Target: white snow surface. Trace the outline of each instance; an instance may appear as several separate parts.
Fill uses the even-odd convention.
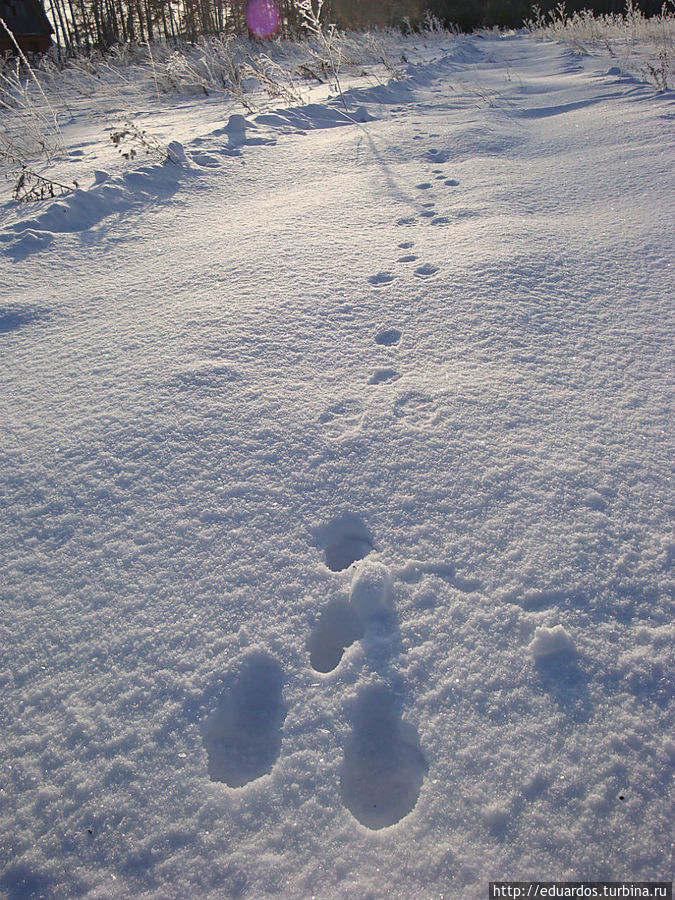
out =
[[[347,90],[348,117],[336,99],[244,117],[228,103],[214,124],[214,102],[189,101],[190,140],[176,127],[166,137],[184,144],[184,164],[99,172],[90,187],[49,206],[2,208],[0,322],[2,679],[0,892],[8,898],[480,898],[495,879],[659,880],[672,877],[673,767],[672,447],[675,146],[675,100],[602,62],[523,34],[450,39],[441,59],[412,66],[402,81]],[[533,652],[559,641],[566,652]]]

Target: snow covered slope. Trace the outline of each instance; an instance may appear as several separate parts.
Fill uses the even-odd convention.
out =
[[[493,878],[657,879],[669,877],[673,762],[672,454],[674,97],[527,36],[461,39],[440,61],[412,67],[405,81],[347,92],[348,116],[337,101],[243,117],[232,110],[173,151],[182,163],[98,175],[96,184],[32,215],[8,216],[0,238],[2,669],[1,891],[9,898],[480,898]]]

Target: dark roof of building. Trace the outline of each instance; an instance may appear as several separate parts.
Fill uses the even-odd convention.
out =
[[[48,35],[53,33],[53,29],[46,15],[40,0],[0,0],[0,16],[6,23],[8,28],[13,32],[15,36],[26,35],[44,34]],[[0,33],[5,31],[0,24]]]

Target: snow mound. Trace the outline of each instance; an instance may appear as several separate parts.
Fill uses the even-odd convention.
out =
[[[351,589],[351,603],[353,608],[363,621],[367,621],[388,612],[391,598],[391,579],[388,569],[380,563],[365,560],[357,569],[354,576]]]
[[[108,177],[108,173],[97,169],[94,187],[88,190],[78,189],[66,197],[52,204],[43,212],[31,218],[17,222],[0,235],[0,242],[5,245],[5,254],[17,261],[50,245],[56,234],[86,232],[114,213],[122,213],[132,209],[144,207],[160,199],[166,200],[175,194],[181,183],[182,164],[158,164],[141,167],[122,176]],[[172,142],[173,152],[180,158],[179,142]]]
[[[544,626],[536,629],[534,639],[527,647],[536,662],[553,656],[564,655],[570,656],[576,654],[576,649],[574,643],[565,629],[560,624],[550,628]]]

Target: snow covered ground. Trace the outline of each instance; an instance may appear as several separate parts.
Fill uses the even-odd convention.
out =
[[[98,170],[85,189],[49,206],[0,209],[2,677],[1,891],[8,898],[483,898],[494,879],[671,879],[673,763],[672,460],[675,100],[604,62],[525,35],[453,38],[436,59],[411,65],[406,79],[347,91],[348,117],[337,99],[250,115],[214,98],[184,102],[163,138],[183,142],[183,165],[102,166],[103,143],[79,148]]]

